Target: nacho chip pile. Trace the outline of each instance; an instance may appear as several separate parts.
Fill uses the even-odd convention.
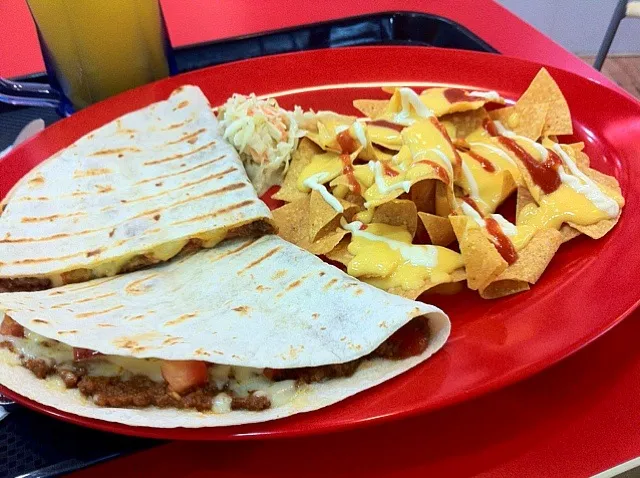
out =
[[[342,265],[349,274],[390,292],[413,299],[437,286],[465,281],[467,286],[486,298],[500,297],[529,289],[538,280],[562,243],[582,234],[597,239],[606,234],[618,221],[624,201],[617,180],[592,169],[582,143],[560,144],[556,137],[573,134],[568,104],[550,74],[543,68],[516,103],[509,107],[496,92],[433,87],[419,93],[404,87],[386,89],[392,96],[387,100],[355,100],[354,105],[366,118],[351,117],[329,112],[318,113],[306,128],[306,137],[301,140],[279,191],[273,197],[287,203],[273,212],[282,238]],[[515,195],[515,211],[504,210],[503,202]]]

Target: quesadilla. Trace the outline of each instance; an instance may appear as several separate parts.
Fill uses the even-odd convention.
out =
[[[448,317],[436,307],[389,294],[363,283],[275,235],[258,238],[236,238],[209,249],[149,269],[80,284],[70,284],[51,290],[0,294],[0,312],[4,314],[0,339],[0,384],[37,402],[77,415],[138,426],[171,427],[205,427],[241,424],[275,419],[328,406],[385,381],[419,364],[442,347],[450,332]]]
[[[0,219],[0,291],[39,290],[134,270],[167,260],[182,251],[211,247],[225,238],[274,232],[271,217],[266,205],[259,199],[248,178],[236,151],[219,136],[217,121],[206,98],[196,86],[183,86],[173,92],[170,98],[118,118],[81,138],[34,169],[16,184],[3,204]]]

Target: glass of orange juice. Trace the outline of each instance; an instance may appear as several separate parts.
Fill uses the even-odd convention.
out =
[[[18,83],[0,79],[0,100],[15,104],[57,106],[62,114],[67,114],[118,93],[165,77],[176,72],[176,68],[167,34],[159,0],[26,0],[35,22],[50,85]]]

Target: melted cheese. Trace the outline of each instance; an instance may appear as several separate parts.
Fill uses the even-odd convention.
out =
[[[379,145],[392,150],[399,150],[402,145],[402,138],[401,133],[391,128],[388,128],[383,126],[367,124],[366,128],[370,141],[375,144]]]
[[[510,239],[517,251],[525,247],[537,231],[550,228],[559,230],[564,223],[571,223],[585,226],[616,217],[621,209],[617,201],[612,197],[614,193],[599,185],[580,170],[572,159],[560,145],[555,144],[552,149],[559,156],[563,164],[557,168],[561,183],[555,191],[545,195],[539,188],[533,188],[532,193],[537,202],[529,204],[521,210],[516,220],[517,225],[513,225],[501,216],[492,214],[504,232]],[[529,154],[540,162],[548,158],[549,152],[543,145],[507,130],[500,123],[496,122],[497,129],[502,135],[512,138]],[[463,203],[462,207],[464,214],[474,219],[477,224],[484,228],[482,217],[469,206]],[[488,148],[486,144],[482,143],[484,149]]]
[[[495,211],[498,206],[514,191],[510,188],[505,188],[506,177],[504,172],[497,170],[493,172],[486,171],[479,162],[466,153],[461,152],[460,155],[462,159],[462,177],[455,183],[463,188],[479,207],[484,214],[489,214]]]
[[[464,266],[461,255],[444,247],[425,245],[412,245],[410,233],[403,226],[391,226],[384,224],[369,224],[365,230],[362,223],[356,221],[342,226],[353,234],[347,250],[354,256],[347,266],[348,273],[384,290],[397,287],[407,290],[422,288],[426,282],[442,283],[451,281],[450,273]]]
[[[445,97],[445,92],[451,88],[436,87],[427,89],[421,92],[419,97],[422,103],[428,107],[438,117],[446,114],[474,110],[479,108],[489,101],[503,101],[496,91],[472,91],[468,94],[479,98],[478,99],[458,101],[452,103]]]
[[[327,173],[321,172],[307,178],[302,185],[310,190],[315,190],[319,192],[323,198],[336,212],[340,213],[344,212],[344,208],[338,199],[330,193],[324,185],[319,183],[325,181],[326,181]]]
[[[420,118],[427,118],[433,116],[433,112],[426,106],[422,102],[420,98],[414,91],[409,88],[397,88],[389,101],[385,111],[381,117],[375,119],[383,119],[393,123],[404,125],[410,125]]]
[[[414,162],[422,159],[435,151],[436,162],[442,165],[447,171],[453,171],[453,164],[457,162],[455,151],[451,144],[447,140],[437,126],[429,120],[422,120],[403,130],[402,135],[404,143],[409,149],[412,155]]]
[[[339,154],[331,152],[315,155],[310,162],[301,172],[297,180],[297,188],[303,192],[309,192],[311,188],[304,185],[305,181],[311,177],[316,177],[316,181],[322,184],[330,181],[340,175],[343,169],[343,164]],[[322,172],[322,176],[318,175]]]
[[[304,387],[299,388],[294,380],[274,382],[264,376],[263,369],[246,367],[212,364],[208,367],[209,379],[219,389],[225,388],[240,397],[245,397],[251,393],[267,396],[270,400],[272,407],[280,407],[294,400]],[[135,375],[143,375],[156,382],[164,382],[161,370],[162,359],[140,358],[105,355],[101,355],[81,362],[88,375],[93,376],[119,377],[126,380]],[[59,365],[71,365],[73,361],[73,348],[70,346],[25,329],[25,337],[0,336],[1,340],[10,342],[14,345],[17,355],[29,358],[44,359],[50,366]],[[212,411],[218,413],[227,413],[231,411],[231,395],[222,392],[213,398]]]
[[[516,162],[510,157],[508,153],[496,145],[486,142],[479,141],[481,142],[469,142],[472,151],[482,156],[491,162],[497,170],[509,171],[517,185],[525,185],[522,181],[522,176]]]

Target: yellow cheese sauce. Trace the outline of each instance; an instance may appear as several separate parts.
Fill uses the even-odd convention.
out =
[[[515,187],[508,187],[510,178],[505,174],[510,174],[495,168],[491,162],[483,156],[479,156],[486,160],[493,170],[488,172],[487,167],[467,153],[461,151],[460,156],[462,160],[462,171],[461,178],[455,183],[459,186],[462,187],[469,196],[478,206],[483,214],[489,214],[495,212],[496,208],[514,191]]]
[[[461,255],[444,247],[425,245],[413,245],[411,234],[403,226],[392,226],[384,224],[370,224],[364,229],[362,223],[356,222],[342,226],[352,232],[352,238],[347,250],[354,256],[347,266],[347,272],[351,275],[382,289],[386,290],[397,287],[407,290],[418,289],[424,286],[427,281],[436,284],[451,281],[450,273],[464,266]]]
[[[463,89],[443,87],[435,87],[426,89],[419,94],[420,101],[432,111],[437,116],[453,113],[474,110],[483,106],[490,101],[502,101],[497,93],[492,91],[487,92],[471,91],[466,96]]]
[[[559,144],[553,144],[552,149],[563,163],[556,169],[561,183],[553,192],[545,194],[540,187],[532,185],[529,189],[535,201],[525,206],[518,214],[515,225],[509,223],[500,216],[494,215],[504,232],[510,239],[517,251],[523,249],[537,231],[550,228],[558,230],[567,222],[585,226],[595,224],[602,220],[618,217],[621,199],[618,195],[592,180],[578,168],[572,157]],[[542,162],[547,160],[549,152],[544,146],[529,139],[509,132],[498,122],[498,127],[503,135],[511,138],[528,154],[536,161]],[[482,226],[482,218],[470,208],[462,206],[466,214]],[[494,137],[490,140],[495,147],[500,144]],[[518,157],[509,150],[509,155],[514,159]]]
[[[177,255],[191,239],[200,239],[202,248],[212,248],[224,239],[228,232],[226,228],[219,229],[198,234],[190,238],[180,239],[157,245],[148,251],[134,254],[128,254],[120,257],[102,261],[90,268],[83,268],[83,281],[97,278],[114,276],[119,273],[126,264],[138,255],[142,255],[146,256],[154,262],[162,262],[167,261]],[[64,278],[69,275],[73,276],[74,271],[64,271],[64,272],[49,274],[46,276],[51,282],[52,287],[59,287],[71,282]]]

